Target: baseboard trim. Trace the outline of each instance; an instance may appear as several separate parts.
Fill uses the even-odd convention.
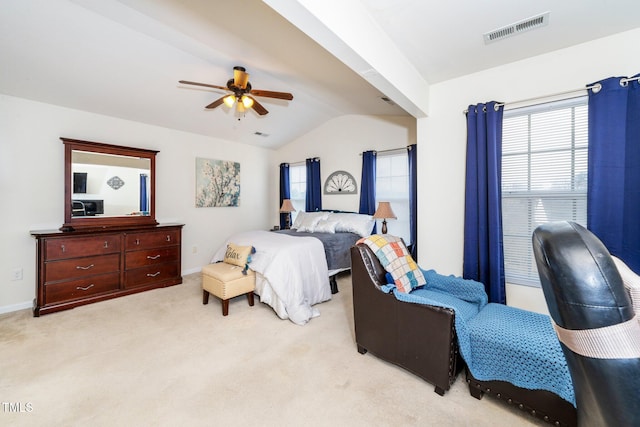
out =
[[[197,267],[191,269],[183,270],[181,274],[184,276],[185,275],[187,275],[195,273],[199,273],[203,270],[202,269],[201,267]]]
[[[28,301],[20,303],[11,305],[4,306],[0,306],[0,314],[2,314],[9,313],[26,309],[29,309],[33,307],[33,302],[31,301]]]
[[[26,301],[21,303],[10,305],[4,306],[0,306],[0,314],[10,313],[12,312],[19,311],[25,309],[29,309],[33,308],[33,301]],[[192,269],[183,270],[181,274],[183,275],[187,275],[195,273],[199,273],[203,270],[200,266]]]

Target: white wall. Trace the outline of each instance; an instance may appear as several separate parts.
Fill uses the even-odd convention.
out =
[[[199,271],[201,266],[207,264],[214,252],[231,233],[249,228],[268,229],[269,219],[266,209],[271,205],[268,183],[273,171],[269,166],[273,151],[261,148],[65,108],[8,96],[0,95],[0,187],[2,220],[0,226],[0,313],[30,307],[35,294],[36,266],[35,240],[28,232],[35,229],[58,229],[64,221],[63,145],[59,138],[64,137],[158,150],[156,169],[156,219],[160,222],[183,222],[182,263],[183,274]],[[241,164],[241,199],[239,208],[195,208],[195,157],[237,161]],[[23,280],[12,280],[13,270],[22,268]]]
[[[371,116],[347,115],[329,121],[276,151],[272,161],[271,169],[276,172],[271,176],[270,195],[271,204],[270,219],[272,225],[278,224],[279,176],[278,164],[299,162],[311,157],[321,157],[321,177],[323,185],[328,176],[337,170],[348,171],[357,181],[358,193],[354,195],[322,195],[322,208],[357,211],[359,206],[362,162],[361,153],[368,150],[383,150],[405,147],[416,142],[415,119],[411,117],[389,116]]]
[[[506,102],[515,101],[581,88],[590,83],[613,75],[630,76],[640,72],[640,56],[636,54],[640,33],[640,29],[631,31],[587,43],[430,86],[430,113],[428,118],[418,120],[419,208],[419,262],[444,274],[462,274],[466,124],[463,112],[468,105],[494,100]],[[547,312],[541,289],[510,285],[507,290],[507,303],[535,311]]]

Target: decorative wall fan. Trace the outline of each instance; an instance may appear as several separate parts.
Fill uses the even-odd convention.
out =
[[[324,187],[324,194],[357,194],[357,185],[354,177],[350,173],[345,171],[340,170],[334,172],[329,176],[325,182]]]
[[[287,100],[292,100],[294,96],[290,93],[252,89],[251,83],[248,81],[249,75],[244,67],[238,66],[234,66],[234,77],[227,81],[226,87],[209,84],[180,80],[179,83],[206,87],[233,92],[232,93],[221,97],[204,108],[212,109],[224,104],[231,108],[237,103],[237,111],[241,113],[252,107],[259,115],[265,115],[269,112],[253,97],[257,96]]]

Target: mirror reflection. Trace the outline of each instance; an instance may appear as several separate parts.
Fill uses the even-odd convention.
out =
[[[137,215],[146,216],[150,215],[150,206],[151,160],[147,158],[142,158],[77,150],[72,150],[71,180],[72,188],[72,209],[71,216],[76,217],[99,217]]]

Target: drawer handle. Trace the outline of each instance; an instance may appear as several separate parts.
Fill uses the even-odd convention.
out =
[[[65,245],[61,245],[62,254],[63,252],[64,254],[66,250]]]
[[[159,253],[158,255],[152,256],[147,256],[147,260],[148,259],[154,260],[160,258],[161,255]]]
[[[157,272],[152,274],[151,273],[147,273],[147,276],[150,277],[155,277],[159,275],[160,273],[160,271]]]
[[[85,291],[95,286],[93,285],[95,284],[91,284],[85,287],[81,287],[79,286],[75,288],[78,290],[80,290]]]
[[[169,235],[166,236],[166,241],[169,242],[171,241],[171,236]]]
[[[104,248],[108,248],[109,246],[108,241],[105,241],[104,244]]]
[[[83,270],[88,270],[94,267],[94,264],[91,264],[87,266],[82,267],[84,266],[76,266],[76,269]]]
[[[140,244],[140,240],[138,238],[135,240],[135,244],[138,245]]]

